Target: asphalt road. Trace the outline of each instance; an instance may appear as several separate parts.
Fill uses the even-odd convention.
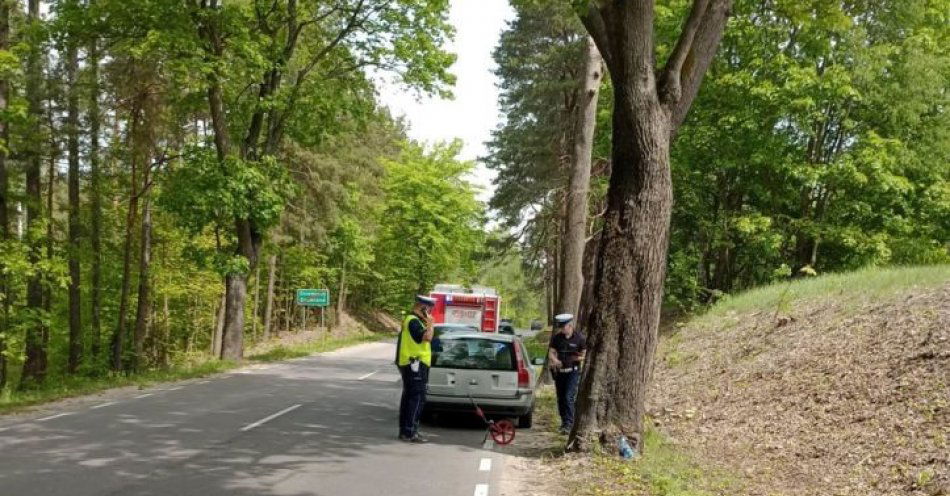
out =
[[[486,496],[496,494],[505,458],[482,445],[484,430],[475,422],[462,422],[449,426],[423,426],[432,443],[414,446],[396,440],[396,420],[400,388],[398,372],[392,367],[393,345],[379,343],[193,381],[87,399],[26,416],[0,419],[0,496],[113,495],[363,496],[372,495],[442,496]]]

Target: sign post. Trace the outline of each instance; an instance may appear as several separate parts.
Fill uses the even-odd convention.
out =
[[[296,301],[297,305],[302,307],[303,314],[304,328],[306,328],[307,315],[309,307],[319,307],[321,310],[321,325],[325,327],[324,309],[330,305],[330,297],[328,289],[298,289],[296,292]]]

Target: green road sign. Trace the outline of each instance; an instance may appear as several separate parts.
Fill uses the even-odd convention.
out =
[[[326,289],[298,289],[296,293],[296,302],[298,305],[310,307],[325,307],[329,306],[329,291]]]

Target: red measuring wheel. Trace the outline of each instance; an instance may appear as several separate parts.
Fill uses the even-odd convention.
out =
[[[510,444],[514,441],[516,432],[514,424],[510,420],[504,419],[491,424],[490,429],[490,434],[495,443],[502,446]]]

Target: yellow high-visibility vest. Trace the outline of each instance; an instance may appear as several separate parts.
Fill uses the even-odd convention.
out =
[[[416,357],[427,366],[431,366],[431,343],[427,341],[418,343],[413,339],[409,330],[409,325],[412,320],[421,320],[413,314],[409,314],[403,321],[401,335],[399,340],[398,363],[399,366],[405,366],[410,364],[410,357]]]

